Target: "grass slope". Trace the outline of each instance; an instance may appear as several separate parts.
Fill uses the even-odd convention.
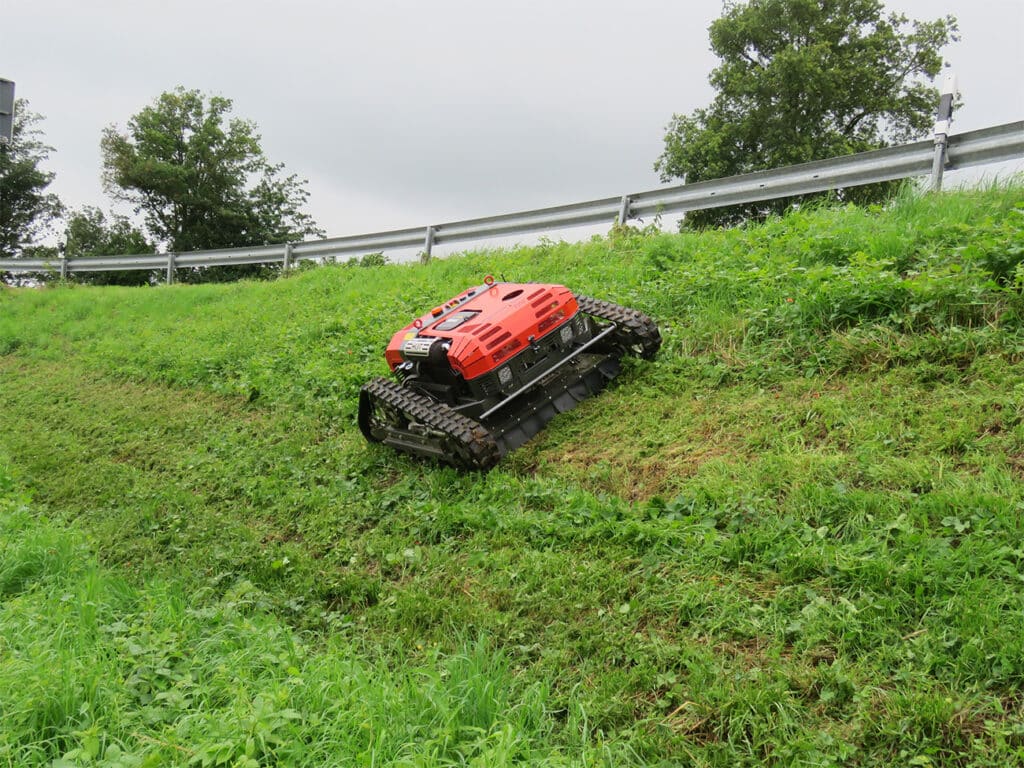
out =
[[[136,289],[74,287],[0,293],[0,455],[6,455],[0,575],[0,759],[12,765],[65,759],[73,764],[393,764],[1004,765],[1024,759],[1024,327],[1024,188],[1011,184],[982,191],[903,197],[888,209],[820,209],[740,230],[672,235],[626,229],[588,243],[473,254],[416,267],[320,268],[268,283]],[[514,279],[553,281],[650,312],[661,324],[666,343],[656,362],[630,364],[611,390],[564,416],[487,476],[466,475],[367,446],[353,424],[358,387],[385,369],[380,352],[393,329],[488,271]]]

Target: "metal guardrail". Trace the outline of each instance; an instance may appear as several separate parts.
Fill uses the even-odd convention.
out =
[[[62,278],[71,273],[122,270],[166,270],[168,282],[172,282],[175,268],[251,264],[282,264],[286,269],[302,259],[322,259],[379,252],[389,249],[421,246],[428,258],[434,245],[479,240],[505,235],[530,233],[604,222],[610,223],[661,213],[677,213],[769,200],[931,174],[940,136],[945,145],[947,171],[1024,157],[1024,120],[948,137],[943,134],[915,143],[772,170],[553,207],[398,230],[284,244],[197,252],[48,260],[0,259],[0,272],[59,272]]]

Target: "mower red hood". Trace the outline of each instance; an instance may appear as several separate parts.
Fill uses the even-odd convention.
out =
[[[392,371],[404,361],[401,351],[402,343],[411,338],[439,338],[451,340],[447,355],[451,367],[467,380],[489,373],[514,353],[543,337],[574,317],[578,310],[577,302],[571,291],[562,285],[548,284],[495,282],[469,289],[414,321],[393,336],[386,350],[385,357]]]

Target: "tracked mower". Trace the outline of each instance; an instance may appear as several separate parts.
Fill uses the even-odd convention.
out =
[[[382,443],[415,455],[433,458],[467,470],[489,470],[506,454],[535,436],[554,416],[599,392],[619,373],[621,357],[631,355],[650,360],[657,352],[662,341],[656,325],[646,314],[608,302],[576,294],[562,285],[496,282],[489,275],[483,284],[467,290],[420,317],[394,335],[384,354],[395,378],[376,378],[361,388],[357,423],[368,441]]]

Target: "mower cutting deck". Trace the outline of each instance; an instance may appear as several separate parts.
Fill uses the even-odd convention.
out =
[[[619,360],[627,354],[650,360],[657,352],[662,341],[656,324],[643,313],[604,301],[576,295],[562,285],[496,282],[488,278],[483,285],[471,288],[416,320],[393,336],[384,355],[396,379],[376,378],[361,389],[358,418],[360,429],[369,441],[381,442],[408,453],[434,458],[467,470],[489,470],[506,454],[536,435],[553,417],[602,390],[620,371]]]

